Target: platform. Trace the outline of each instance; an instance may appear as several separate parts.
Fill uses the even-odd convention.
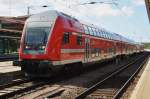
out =
[[[150,99],[150,57],[149,59],[145,69],[138,82],[134,90],[133,91],[132,95],[131,95],[130,99]]]
[[[12,63],[13,65],[12,61],[8,61],[4,62],[0,62],[0,74],[5,73],[13,72],[18,71],[22,70],[21,69],[21,68],[17,66],[13,66]]]
[[[0,54],[0,62],[9,61],[17,60],[18,58],[18,54],[17,53],[15,54],[10,54],[4,55],[6,54]]]
[[[22,75],[21,68],[17,66],[13,66],[12,64],[14,63],[11,61],[6,61],[4,62],[0,62],[0,85],[3,84],[5,84],[15,79],[20,78],[21,78]]]

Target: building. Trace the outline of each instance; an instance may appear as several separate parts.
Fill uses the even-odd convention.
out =
[[[17,53],[17,52],[19,45],[21,35],[24,25],[25,19],[26,21],[27,16],[22,16],[20,17],[0,17],[0,55],[5,54],[13,54]]]

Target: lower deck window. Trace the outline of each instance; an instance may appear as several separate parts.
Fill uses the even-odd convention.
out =
[[[77,38],[77,45],[82,45],[82,35],[78,35]]]
[[[92,57],[95,57],[100,56],[101,52],[101,49],[99,48],[92,48],[91,53],[92,53]]]
[[[63,36],[63,40],[62,43],[65,44],[69,43],[69,32],[65,32]]]

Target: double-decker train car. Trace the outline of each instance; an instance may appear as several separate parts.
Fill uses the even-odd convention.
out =
[[[142,47],[140,47],[141,45],[134,42],[122,36],[115,33],[109,32],[102,28],[100,28],[91,24],[87,24],[80,21],[64,13],[53,10],[49,11],[33,15],[27,19],[24,28],[22,35],[19,52],[19,60],[21,64],[21,69],[28,75],[45,76],[50,75],[54,72],[63,68],[74,66],[70,64],[87,64],[96,62],[109,59],[114,58],[118,56],[127,55],[135,53],[142,51]],[[82,65],[77,65],[80,66]]]

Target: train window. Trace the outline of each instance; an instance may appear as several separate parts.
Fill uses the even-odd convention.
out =
[[[99,36],[98,29],[95,29],[96,32],[96,36]]]
[[[98,38],[100,36],[99,31],[97,28],[96,30]]]
[[[91,49],[92,57],[96,57],[100,56],[101,50],[100,48],[93,48]]]
[[[112,39],[112,34],[110,34],[110,39]]]
[[[94,36],[96,36],[96,31],[94,27],[93,30]]]
[[[91,35],[91,31],[88,25],[87,28],[89,31],[90,36]]]
[[[110,34],[110,39],[112,39],[112,34]]]
[[[91,32],[89,27],[87,25],[87,29],[90,35],[91,35]]]
[[[91,35],[93,35],[93,32],[91,27],[87,28],[89,29]]]
[[[109,53],[113,52],[113,50],[114,49],[110,48],[108,50]]]
[[[99,30],[100,37],[102,37],[102,32],[103,31]]]
[[[109,39],[108,38],[108,35],[106,31],[105,33],[105,38]]]
[[[100,33],[98,29],[97,32],[97,36],[100,37]]]
[[[107,33],[106,31],[105,34],[105,38],[108,38]]]
[[[63,36],[63,40],[62,43],[65,44],[69,43],[69,32],[65,32]]]
[[[109,32],[109,39],[111,39],[111,34]]]
[[[98,48],[96,48],[96,56],[99,56],[100,49]]]
[[[105,38],[105,34],[103,30],[102,33],[102,37]]]
[[[92,26],[92,30],[94,37],[95,35],[95,30]]]
[[[88,27],[90,35],[93,35],[93,33],[91,29],[91,27]]]
[[[102,35],[102,31],[100,29],[99,32],[99,36],[102,37],[104,37]]]
[[[94,36],[97,36],[97,33],[96,28],[93,28]]]
[[[95,37],[95,33],[93,32],[95,32],[93,27],[91,27],[92,36],[93,34]]]
[[[82,24],[84,32],[86,31],[86,26],[83,24]]]
[[[93,35],[94,35],[91,27],[89,27],[90,31],[90,34]]]
[[[104,39],[105,37],[106,39],[105,31],[102,31]]]
[[[87,26],[86,25],[82,25],[84,26],[84,29],[86,34],[89,34],[89,30]]]
[[[107,38],[110,39],[109,33],[107,31]]]
[[[114,35],[112,33],[111,35],[111,39],[113,40],[114,39]]]
[[[77,45],[82,45],[82,35],[77,35]]]
[[[110,39],[110,33],[108,33],[108,39]]]

